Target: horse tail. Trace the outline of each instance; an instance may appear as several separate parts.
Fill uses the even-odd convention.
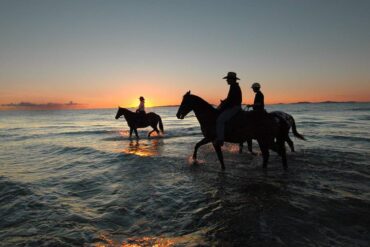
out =
[[[159,121],[159,127],[162,133],[163,135],[164,133],[164,129],[161,117],[158,115]]]
[[[297,131],[295,121],[293,117],[291,116],[292,131],[295,137],[296,137],[302,140],[306,140],[303,135],[299,134]]]

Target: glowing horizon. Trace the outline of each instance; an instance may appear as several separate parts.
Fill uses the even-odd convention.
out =
[[[53,2],[41,0],[36,2],[7,1],[1,5],[0,17],[0,109],[10,109],[6,105],[27,102],[36,106],[51,103],[57,108],[92,108],[137,107],[139,95],[146,97],[146,107],[180,104],[183,94],[188,90],[215,105],[228,94],[228,86],[222,78],[229,71],[235,71],[241,79],[240,84],[243,91],[243,103],[252,103],[254,95],[250,89],[251,82],[261,82],[266,104],[332,101],[349,101],[370,102],[370,35],[368,31],[370,2],[361,0],[354,3],[347,1],[285,1],[241,1],[204,0],[200,5],[198,1],[175,1],[161,0],[157,2],[137,1],[69,1]],[[67,105],[72,101],[78,105]]]

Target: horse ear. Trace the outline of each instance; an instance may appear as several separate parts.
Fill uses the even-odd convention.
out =
[[[186,94],[186,95],[190,95],[191,91],[189,90]]]

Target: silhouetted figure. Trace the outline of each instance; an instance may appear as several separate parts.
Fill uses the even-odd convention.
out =
[[[239,84],[238,85],[237,80],[241,80],[237,76],[235,72],[229,72],[224,78],[230,86],[228,95],[225,100],[221,100],[221,104],[217,107],[221,113],[220,113],[217,119],[216,126],[216,130],[217,136],[216,141],[218,145],[223,146],[224,141],[225,123],[238,113],[241,110],[242,94]]]
[[[160,116],[155,113],[151,112],[150,111],[147,115],[144,112],[146,121],[138,121],[138,118],[140,118],[140,115],[125,108],[118,107],[118,110],[116,114],[115,119],[121,118],[122,114],[125,118],[130,128],[130,139],[132,135],[133,130],[135,132],[136,138],[139,138],[137,131],[137,128],[144,128],[148,126],[150,126],[154,129],[148,133],[148,137],[150,137],[151,133],[155,131],[159,134],[159,129],[158,131],[157,124],[162,133],[164,133],[163,124]]]
[[[255,97],[254,102],[255,103],[247,105],[247,107],[252,107],[254,111],[261,111],[261,112],[265,110],[264,107],[264,96],[260,90],[261,87],[259,83],[255,82],[256,83],[253,83],[251,87],[255,93]]]
[[[140,96],[139,101],[140,99],[140,103],[136,111],[138,113],[145,113],[145,100],[143,96]]]
[[[305,140],[305,137],[299,133],[298,132],[296,126],[295,120],[292,115],[289,114],[281,111],[274,111],[269,113],[270,115],[274,117],[275,121],[279,123],[280,126],[284,126],[287,128],[287,132],[288,132],[284,139],[288,144],[292,152],[295,152],[294,148],[294,144],[292,140],[290,139],[289,134],[290,129],[292,129],[292,132],[294,136],[302,140]],[[257,154],[252,151],[252,139],[248,139],[247,141],[248,147],[249,152],[254,155],[256,155]],[[242,153],[243,145],[243,143],[239,143],[239,153]]]
[[[145,100],[143,96],[140,96],[139,101],[140,99],[140,103],[136,111],[137,115],[138,113],[138,119],[137,117],[138,124],[144,124],[145,126],[146,119],[145,104]]]
[[[227,124],[231,131],[227,131],[225,137],[225,142],[238,143],[242,143],[250,139],[256,139],[260,147],[263,158],[263,168],[267,168],[267,165],[269,157],[269,149],[276,151],[282,158],[284,169],[287,169],[286,151],[284,144],[285,138],[288,134],[289,128],[285,126],[284,121],[275,121],[274,116],[266,112],[267,118],[258,118],[254,111],[241,111],[237,115],[230,120]],[[214,141],[216,138],[216,122],[219,115],[219,111],[198,96],[191,95],[189,90],[184,96],[180,106],[176,115],[178,119],[184,119],[189,112],[194,111],[196,118],[200,124],[202,133],[204,138],[195,145],[193,156],[193,160],[196,161],[197,155],[197,151],[201,146],[213,141],[213,145],[221,164],[221,168],[225,169],[221,147],[218,143]]]

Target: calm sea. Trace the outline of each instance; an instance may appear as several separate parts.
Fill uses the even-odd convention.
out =
[[[175,116],[177,108],[173,107],[150,109],[162,117],[166,134],[150,139],[145,138],[149,128],[139,130],[140,140],[128,139],[128,127],[123,119],[115,120],[116,109],[94,110],[24,111],[0,111],[0,246],[370,246],[370,103],[347,104],[304,104],[268,106],[268,110],[281,110],[294,115],[299,132],[306,136],[307,142],[293,138],[296,148],[296,153],[288,152],[289,172],[283,171],[280,159],[275,153],[271,155],[268,172],[264,173],[261,167],[262,155],[253,156],[245,152],[239,155],[237,146],[229,144],[224,147],[226,171],[222,172],[216,156],[210,144],[199,148],[199,165],[193,165],[190,159],[195,143],[202,138],[199,126],[193,114],[180,121]],[[255,142],[254,149],[259,151]]]

